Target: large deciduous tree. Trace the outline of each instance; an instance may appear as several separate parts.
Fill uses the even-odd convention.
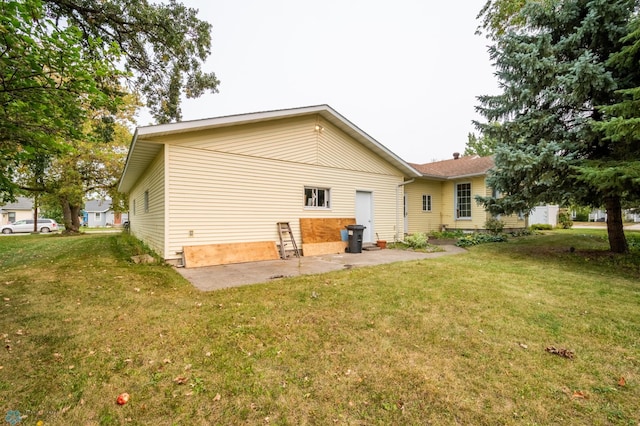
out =
[[[611,58],[623,49],[639,5],[637,0],[554,0],[534,1],[496,0],[485,7],[485,13],[508,10],[504,16],[484,16],[485,27],[493,43],[489,49],[503,93],[493,96],[480,96],[478,110],[489,122],[477,125],[483,134],[496,140],[495,159],[496,166],[488,178],[488,183],[502,194],[502,198],[478,197],[492,213],[510,213],[529,210],[539,203],[575,204],[596,206],[605,205],[608,213],[608,230],[610,249],[614,252],[623,253],[629,251],[623,230],[621,206],[623,201],[640,196],[638,181],[638,139],[626,138],[622,141],[616,139],[616,131],[601,126],[611,121],[614,107],[624,94],[619,90],[638,86],[637,70],[612,65]],[[499,3],[514,6],[500,8]],[[502,122],[500,127],[492,124],[496,121]],[[500,19],[505,19],[506,25],[500,25]]]
[[[132,91],[145,101],[155,119],[162,123],[181,119],[180,96],[197,97],[208,91],[216,92],[219,83],[214,74],[202,71],[202,65],[210,53],[211,25],[197,18],[197,11],[172,0],[165,4],[139,0],[0,0],[0,198],[10,199],[17,188],[14,176],[24,167],[44,156],[55,157],[74,151],[74,142],[87,139],[85,123],[93,110],[100,110],[115,115],[122,106],[127,91]]]

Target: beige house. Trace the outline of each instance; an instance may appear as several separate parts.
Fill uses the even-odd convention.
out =
[[[452,230],[475,231],[484,229],[486,221],[493,216],[474,200],[476,196],[492,196],[492,189],[486,185],[487,172],[495,165],[492,157],[467,156],[463,157],[456,153],[453,159],[425,164],[410,164],[423,175],[405,187],[405,233],[440,231],[444,229]],[[526,219],[524,215],[510,215],[499,217],[505,224],[505,229],[519,229],[526,227]]]
[[[226,244],[224,252],[240,251],[245,243],[279,240],[277,222],[289,222],[297,244],[304,243],[300,230],[300,219],[309,218],[323,219],[355,218],[356,222],[365,226],[363,242],[375,242],[376,238],[393,240],[403,232],[403,199],[405,179],[418,178],[420,173],[327,105],[239,115],[138,128],[135,132],[118,190],[128,194],[130,231],[170,263],[181,263],[185,247]]]
[[[29,198],[23,197],[15,197],[17,201],[0,206],[0,225],[4,225],[12,223],[19,220],[28,219],[34,219],[33,201]]]
[[[342,250],[340,230],[346,222],[364,225],[363,244],[373,243],[377,240],[401,241],[407,233],[428,232],[445,228],[475,231],[483,228],[488,215],[475,201],[475,196],[491,194],[485,183],[486,172],[493,166],[492,158],[468,157],[420,165],[407,163],[327,105],[246,114],[137,128],[135,132],[118,190],[128,194],[130,231],[170,263],[182,264],[193,250],[208,258],[192,266],[268,259],[277,254],[280,239],[278,222],[289,222],[294,239],[306,254],[319,254],[317,244],[312,251],[309,242],[328,241],[330,246],[320,246],[320,250]],[[509,216],[507,228],[524,227],[524,220]]]

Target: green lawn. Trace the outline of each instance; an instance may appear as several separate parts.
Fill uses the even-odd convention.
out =
[[[468,254],[295,278],[208,293],[198,292],[168,266],[133,264],[127,259],[141,250],[128,235],[40,236],[0,237],[0,330],[5,344],[0,356],[0,416],[14,409],[26,416],[20,424],[69,425],[158,425],[261,424],[291,425],[486,424],[637,425],[640,421],[640,253],[624,256],[609,255],[602,230],[576,230],[551,233],[472,247]],[[545,351],[549,346],[574,352],[573,360]],[[115,401],[121,391],[132,395],[129,403],[120,407]]]

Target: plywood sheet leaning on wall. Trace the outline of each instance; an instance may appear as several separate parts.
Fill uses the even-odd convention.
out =
[[[356,223],[355,218],[300,218],[300,229],[302,241],[303,256],[310,256],[328,254],[344,253],[347,244],[342,239],[341,231],[346,231],[345,227]]]
[[[344,230],[347,225],[352,225],[356,224],[355,218],[300,218],[300,228],[302,243],[305,244],[332,242],[342,241],[341,236],[341,231]]]
[[[220,265],[238,263],[280,259],[275,241],[261,241],[257,242],[233,243],[204,245],[194,246],[185,246],[183,249],[184,265],[187,268]]]
[[[345,252],[347,246],[347,242],[339,241],[335,242],[330,242],[307,244],[303,244],[302,249],[304,256],[311,256],[329,254],[340,254]]]

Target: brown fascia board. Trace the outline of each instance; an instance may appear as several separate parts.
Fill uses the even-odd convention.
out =
[[[451,176],[444,176],[434,175],[422,174],[421,178],[429,179],[434,180],[441,181],[445,181],[461,179],[473,177],[486,176],[486,173],[473,173],[471,174]]]

